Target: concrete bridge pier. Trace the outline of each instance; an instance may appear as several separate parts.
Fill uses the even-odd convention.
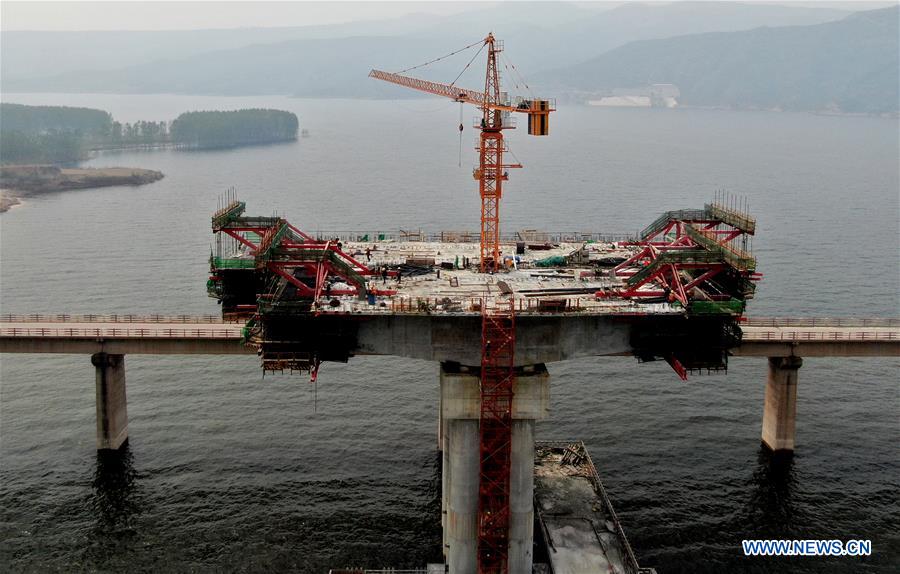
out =
[[[92,355],[91,360],[96,372],[96,394],[97,450],[115,450],[119,448],[128,440],[128,423],[126,393],[125,363],[123,354],[109,354],[101,352]]]
[[[439,437],[443,453],[442,482],[442,518],[444,553],[451,574],[475,574],[477,567],[477,525],[480,455],[479,451],[480,387],[477,369],[442,362],[440,373],[441,398]],[[512,413],[510,493],[509,572],[531,572],[533,559],[533,495],[534,421],[547,418],[549,409],[549,376],[544,364],[520,368],[516,378]]]
[[[802,364],[802,358],[793,356],[786,357],[768,357],[768,371],[762,427],[762,442],[772,451],[792,452],[795,446],[798,371]]]

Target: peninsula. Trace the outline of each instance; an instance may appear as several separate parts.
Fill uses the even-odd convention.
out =
[[[48,165],[17,165],[0,167],[0,213],[5,212],[11,207],[20,203],[19,199],[25,196],[41,193],[67,190],[125,185],[136,186],[154,182],[162,178],[163,174],[159,171],[135,168],[114,167],[110,168],[64,168]]]
[[[293,141],[297,139],[299,123],[296,115],[287,111],[264,109],[245,109],[229,111],[198,111],[182,113],[172,121],[140,121],[124,124],[113,120],[112,115],[103,110],[57,106],[32,106],[10,103],[0,104],[0,213],[20,203],[22,197],[38,193],[100,187],[149,184],[164,176],[159,171],[122,167],[75,169],[58,166],[77,164],[97,152],[112,149],[133,149],[170,148],[178,150],[215,149]]]

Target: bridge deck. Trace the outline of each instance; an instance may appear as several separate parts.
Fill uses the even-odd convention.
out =
[[[240,344],[243,323],[226,322],[214,317],[169,316],[101,315],[72,316],[67,315],[49,316],[27,315],[0,317],[0,353],[66,353],[71,354],[105,352],[114,354],[247,354],[255,351]]]
[[[93,353],[102,350],[109,353],[166,354],[246,354],[254,351],[240,344],[243,323],[227,322],[212,316],[180,316],[94,315],[78,316],[0,315],[0,353]],[[742,325],[743,343],[732,352],[738,356],[900,356],[900,319],[758,318],[751,318]]]

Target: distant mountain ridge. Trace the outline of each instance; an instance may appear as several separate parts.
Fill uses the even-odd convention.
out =
[[[51,77],[68,72],[116,70],[136,65],[190,58],[204,53],[299,40],[333,40],[329,51],[340,51],[342,39],[354,37],[406,37],[413,47],[422,39],[447,38],[451,47],[474,40],[490,31],[510,42],[521,62],[529,61],[531,71],[558,67],[560,58],[586,59],[633,40],[665,37],[699,32],[747,29],[763,25],[777,26],[818,23],[842,18],[847,12],[825,7],[816,8],[722,2],[678,2],[668,5],[625,4],[611,9],[593,8],[566,2],[526,2],[500,6],[471,3],[472,10],[449,16],[414,14],[400,18],[314,26],[259,28],[140,31],[4,31],[0,38],[3,79],[7,82]]]
[[[721,2],[680,2],[662,5],[627,4],[601,11],[573,4],[529,2],[508,6],[490,6],[447,17],[422,17],[319,27],[158,32],[19,32],[2,34],[2,83],[4,92],[49,92],[173,93],[235,95],[282,94],[315,97],[409,97],[402,89],[376,85],[365,76],[371,66],[394,71],[422,62],[479,39],[490,30],[506,42],[508,56],[527,77],[542,70],[558,68],[562,63],[584,61],[632,40],[673,36],[704,31],[748,29],[756,26],[817,23],[845,17],[845,10]],[[457,75],[466,60],[420,70],[429,79],[448,81]],[[477,73],[459,80],[475,87],[484,82]]]
[[[876,113],[897,113],[900,105],[900,6],[850,14],[840,21],[807,26],[760,28],[747,31],[707,33],[629,43],[583,63],[547,72],[534,81],[554,90],[573,89],[588,92],[661,83],[674,83],[681,89],[681,103],[697,106]]]
[[[862,12],[763,4],[678,2],[664,5],[625,4],[603,12],[569,4],[522,3],[514,8],[496,6],[443,18],[427,17],[413,19],[418,25],[399,20],[328,27],[260,29],[230,31],[168,32],[135,33],[128,57],[142,63],[106,70],[121,59],[87,57],[120,41],[128,44],[129,33],[101,33],[91,46],[73,47],[93,69],[76,69],[70,57],[61,68],[69,71],[36,77],[22,72],[29,58],[9,47],[44,54],[25,33],[17,39],[4,34],[2,84],[4,93],[27,92],[172,93],[216,95],[290,95],[302,97],[403,98],[420,94],[366,78],[370,67],[393,71],[418,64],[476,40],[490,27],[506,44],[502,73],[511,93],[519,82],[506,66],[510,56],[532,88],[553,96],[659,83],[674,83],[680,88],[684,105],[877,113],[897,111],[897,7]],[[437,81],[450,81],[469,59],[468,55],[416,70],[413,75]],[[181,52],[170,45],[152,52],[145,44],[155,35],[191,44]],[[457,81],[460,86],[476,87],[484,83],[481,69],[474,66]],[[65,50],[65,45],[46,46],[47,55]]]

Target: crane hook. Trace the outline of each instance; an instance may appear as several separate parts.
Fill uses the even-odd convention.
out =
[[[462,145],[463,129],[464,131],[463,120],[463,103],[464,102],[460,101],[460,112],[459,135],[459,148],[458,163],[458,167],[461,167]]]

